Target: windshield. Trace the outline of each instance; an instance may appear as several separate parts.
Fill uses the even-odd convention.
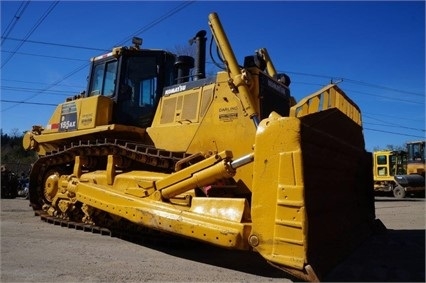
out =
[[[136,106],[153,106],[156,93],[158,71],[158,67],[156,57],[133,57],[128,59],[122,79],[120,88],[122,96],[119,95],[119,100],[129,100]]]
[[[425,155],[426,153],[424,149],[425,144],[424,142],[420,142],[418,143],[412,143],[407,145],[408,149],[408,161],[413,162],[421,162],[425,160]]]
[[[174,77],[173,67],[174,61],[174,57],[166,56],[164,52],[159,52],[154,51],[150,52],[140,53],[135,56],[122,57],[120,68],[120,83],[118,87],[116,100],[117,104],[116,118],[117,122],[128,125],[132,125],[140,127],[146,127],[150,126],[153,119],[158,102],[163,92],[163,88],[172,84]]]

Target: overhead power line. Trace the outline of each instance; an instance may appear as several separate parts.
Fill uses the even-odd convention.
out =
[[[110,51],[110,49],[97,48],[93,47],[81,46],[78,45],[64,44],[49,42],[32,40],[28,40],[16,38],[9,38],[11,37],[3,38],[2,36],[2,39],[6,39],[14,41],[20,41],[20,42],[24,41],[27,43],[39,44],[44,45],[56,46],[70,48],[82,49],[89,50],[105,52],[106,51]]]
[[[196,1],[186,1],[174,8],[167,12],[156,20],[152,22],[138,30],[131,36],[127,37],[124,41],[124,42],[128,42],[128,38],[132,38],[135,34],[139,34],[146,31],[160,23],[170,17],[177,13],[189,5],[195,2]],[[81,70],[87,66],[89,64],[84,64],[61,79],[55,82],[46,88],[40,91],[26,99],[16,104],[1,110],[1,112],[3,112],[7,111],[15,107],[20,104],[24,103],[42,93],[57,85],[63,81]],[[119,42],[121,43],[119,43],[115,45],[120,45],[123,43]]]
[[[364,112],[363,110],[363,115],[366,116],[365,114],[374,115],[381,117],[388,117],[400,120],[405,120],[409,121],[418,122],[424,121],[424,119],[421,120],[408,117],[404,116],[405,117],[396,117],[395,115],[389,114],[378,113]]]
[[[375,118],[369,115],[366,115],[364,114],[365,117],[381,122],[386,124],[392,126],[400,128],[404,128],[418,131],[425,132],[425,129],[413,128],[407,127],[396,123],[388,122],[382,120],[377,118]]]
[[[50,82],[49,84],[47,83],[31,81],[16,80],[8,79],[3,79],[2,77],[2,81],[16,82],[20,83],[29,84],[46,85],[50,85]],[[84,86],[79,85],[61,84],[56,85],[59,86],[73,87],[83,89],[86,87]]]
[[[347,78],[343,77],[337,77],[340,79],[344,81],[345,82],[349,82],[355,84],[367,86],[373,88],[374,88],[391,91],[395,92],[408,94],[416,96],[424,97],[426,95],[423,93],[421,93],[404,90],[392,88],[389,87],[376,84],[369,83],[357,80]],[[332,78],[338,78],[335,76],[324,75],[305,73],[301,72],[285,71],[278,71],[283,73],[292,74],[306,76],[324,78],[330,80],[334,79]]]
[[[29,93],[36,93],[40,91],[46,91],[43,89],[36,89],[32,88],[18,87],[6,86],[2,85],[0,88],[0,89],[5,90],[13,91],[17,91]],[[72,92],[70,91],[57,90],[54,90],[50,91],[50,94],[60,95],[64,96],[65,95],[70,96],[68,95],[72,95]]]
[[[407,134],[400,133],[389,131],[380,130],[376,129],[366,128],[365,127],[362,129],[366,130],[379,132],[391,134],[403,136],[415,137],[416,138],[425,139],[425,136],[424,135],[422,136]]]
[[[10,103],[25,104],[37,105],[52,106],[57,106],[57,104],[46,103],[32,102],[19,101],[13,100],[7,100],[1,99],[0,102]]]
[[[146,31],[182,10],[191,4],[196,1],[186,1],[172,9],[165,14],[139,29],[131,35],[126,37],[126,38],[115,44],[115,46],[119,46],[124,44],[130,41],[133,37],[138,35]],[[67,44],[62,44],[49,42],[32,40],[24,39],[13,38],[2,36],[2,40],[6,39],[11,40],[30,43],[47,45],[64,47],[91,50],[97,51],[106,52],[110,51],[110,49],[106,49],[90,47],[82,46]]]
[[[395,92],[402,93],[410,94],[412,95],[424,97],[424,94],[419,93],[405,90],[403,90],[392,88],[386,86],[378,85],[361,81],[357,80],[350,79],[346,78],[342,78],[344,81],[354,83],[360,85],[368,86],[369,87],[381,89]]]
[[[68,74],[64,77],[56,81],[47,87],[39,91],[25,100],[19,101],[20,102],[16,104],[11,106],[1,110],[4,112],[13,108],[20,104],[22,104],[33,98],[42,93],[43,93],[48,90],[59,84],[66,79],[70,77],[76,73],[87,67],[87,64],[85,64],[81,66]]]
[[[59,59],[63,60],[80,61],[89,61],[87,60],[80,59],[74,58],[69,58],[65,57],[53,56],[37,54],[21,52],[15,52],[15,54],[22,55],[33,56],[46,58]],[[1,50],[1,52],[8,53],[12,53],[11,51]]]
[[[10,60],[16,53],[20,48],[28,39],[32,34],[40,25],[53,10],[59,2],[60,1],[57,1],[53,2],[42,16],[31,29],[17,47],[15,48],[10,56],[4,60],[1,66],[2,69]]]
[[[25,1],[27,2],[22,2],[14,16],[5,29],[3,35],[2,33],[2,38],[0,46],[2,45],[5,39],[6,38],[7,38],[15,26],[18,21],[22,16],[24,12],[28,6],[30,2],[31,1]]]
[[[425,100],[419,101],[412,100],[406,99],[403,97],[396,97],[398,98],[382,95],[369,93],[355,90],[350,90],[352,89],[345,88],[345,93],[357,93],[373,97],[377,97],[382,98],[388,100],[402,102],[416,104],[425,104]],[[316,86],[324,87],[324,84],[298,81],[292,81],[292,84],[315,85]],[[321,77],[327,78],[327,76],[317,75]]]
[[[377,123],[363,122],[363,124],[373,125],[378,126],[387,127],[391,127],[395,128],[397,126],[388,124],[387,123],[383,124]],[[414,128],[410,127],[402,126],[398,126],[398,128],[411,130],[415,131],[424,132],[426,131],[423,129]]]
[[[131,35],[126,37],[126,38],[116,44],[116,46],[119,46],[124,44],[132,40],[133,37],[142,33],[150,29],[170,17],[182,10],[188,6],[195,2],[196,1],[186,1],[172,9],[153,21],[143,27],[139,29]]]
[[[345,89],[345,92],[349,92],[362,94],[375,97],[383,98],[387,100],[391,100],[395,101],[411,103],[416,104],[425,104],[424,98],[423,101],[417,101],[404,99],[403,97],[396,97],[398,98],[375,94],[358,91],[355,90]]]

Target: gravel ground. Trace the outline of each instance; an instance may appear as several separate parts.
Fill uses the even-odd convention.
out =
[[[387,229],[386,233],[374,236],[366,242],[353,254],[339,266],[334,269],[326,279],[327,281],[348,282],[425,282],[425,198],[420,199],[408,198],[402,200],[398,199],[382,197],[376,198],[375,206],[376,208],[376,217],[381,220]]]
[[[199,243],[184,241],[139,243],[49,224],[40,220],[28,205],[28,200],[20,199],[1,199],[1,282],[144,282],[148,281],[157,282],[291,282],[295,279],[267,264],[261,257],[254,253],[224,250]],[[374,281],[425,282],[425,199],[410,199],[398,200],[391,198],[376,198],[376,213],[388,229],[387,233],[375,236],[365,243],[350,257],[339,265],[326,277],[324,281]]]

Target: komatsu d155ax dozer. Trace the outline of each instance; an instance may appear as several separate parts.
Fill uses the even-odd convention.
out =
[[[141,49],[141,39],[135,39],[133,47],[116,47],[110,53],[93,58],[86,92],[68,99],[57,107],[46,126],[36,126],[24,136],[23,147],[38,152],[39,158],[34,164],[30,176],[30,203],[37,215],[46,215],[74,223],[124,230],[135,226],[149,228],[231,249],[257,252],[270,264],[306,281],[320,280],[374,231],[375,219],[371,154],[365,150],[360,109],[333,83],[296,103],[289,91],[290,78],[286,75],[277,73],[266,49],[262,48],[245,58],[242,67],[237,61],[217,14],[212,12],[209,16],[209,26],[225,68],[212,77],[205,76],[207,31],[200,30],[190,42],[197,44],[195,57],[177,56],[166,51]]]

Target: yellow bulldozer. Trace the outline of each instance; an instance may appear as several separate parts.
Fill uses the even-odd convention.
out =
[[[24,135],[23,147],[38,152],[39,158],[34,164],[30,176],[30,203],[37,215],[45,215],[67,222],[124,230],[134,226],[201,241],[225,248],[259,253],[267,262],[302,280],[319,281],[371,234],[379,221],[375,216],[371,153],[366,151],[360,109],[337,85],[330,84],[297,102],[290,94],[290,78],[285,74],[278,73],[266,49],[262,47],[244,58],[244,64],[239,64],[217,14],[211,13],[207,22],[224,68],[212,77],[205,74],[207,31],[201,29],[190,41],[196,48],[196,56],[179,56],[163,50],[142,49],[142,39],[134,38],[132,46],[114,48],[110,53],[92,58],[87,90],[59,104],[45,126],[36,125]]]
[[[408,194],[425,195],[425,141],[412,141],[407,143],[406,150],[393,151],[389,150],[375,151],[373,154],[373,165],[374,187],[375,192],[391,192],[395,198],[404,198]]]

